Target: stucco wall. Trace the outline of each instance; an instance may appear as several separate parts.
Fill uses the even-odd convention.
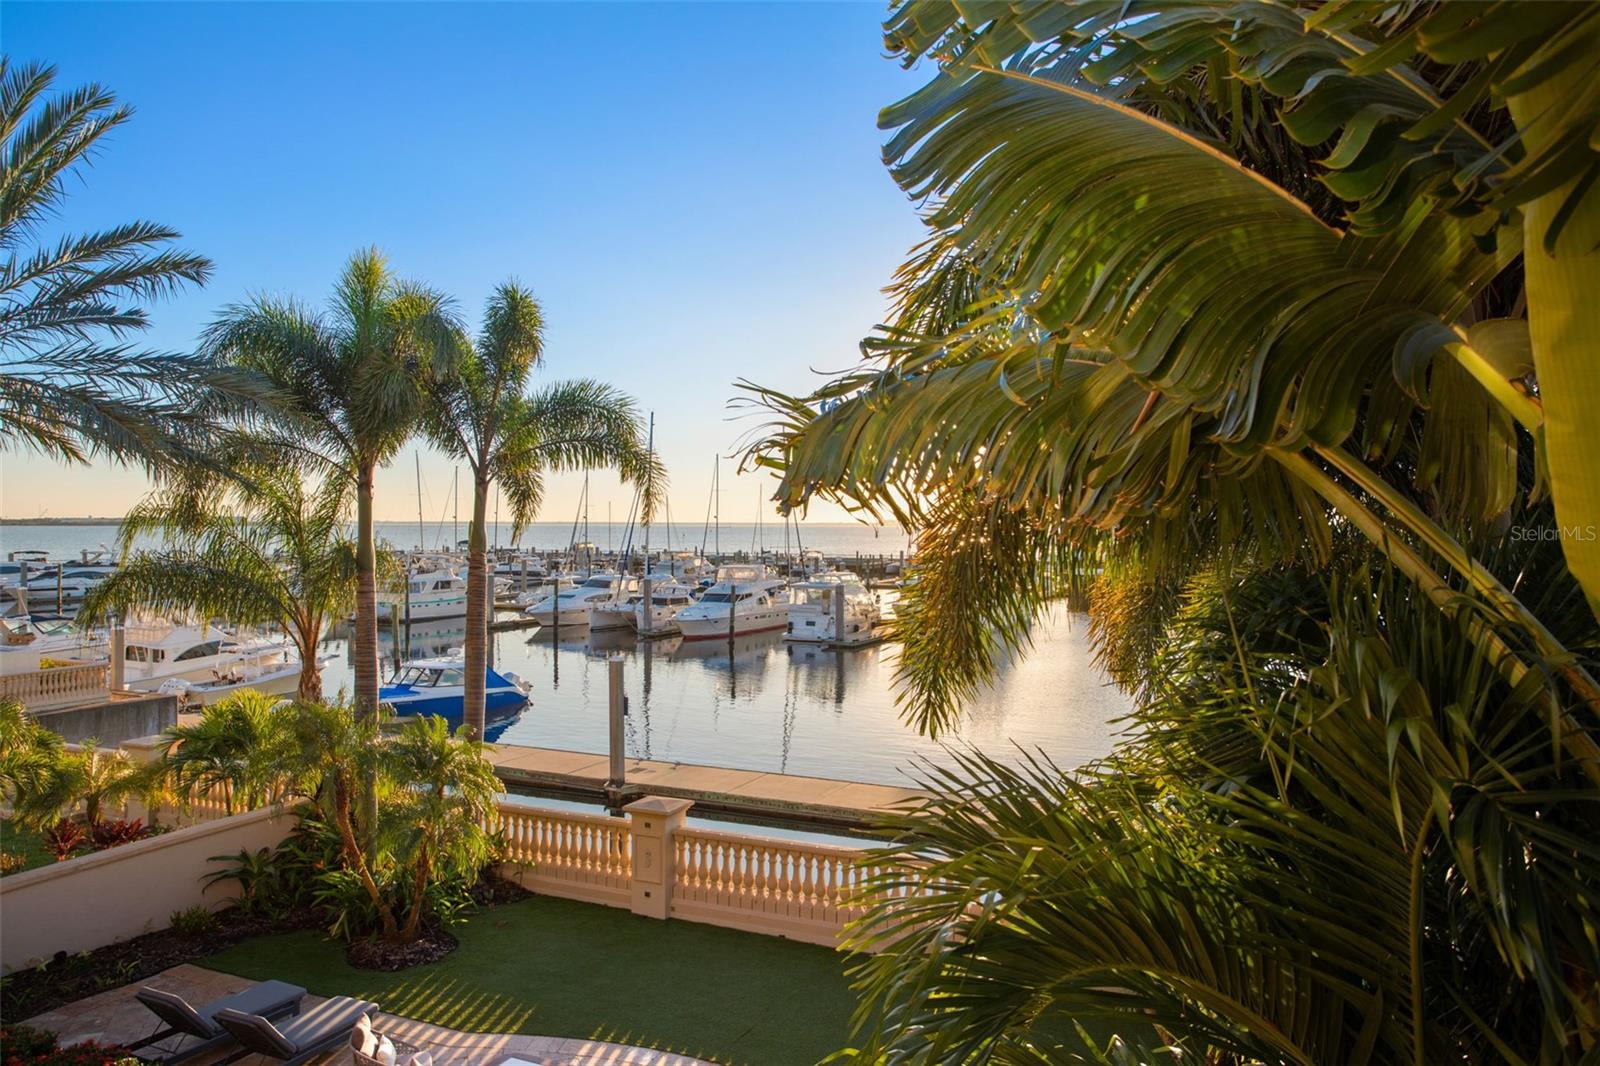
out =
[[[77,953],[168,926],[171,914],[200,904],[220,908],[237,892],[237,883],[230,881],[204,887],[201,878],[219,867],[209,857],[274,846],[286,836],[296,821],[293,813],[270,808],[211,821],[149,839],[13,875],[0,879],[0,972],[37,965],[60,951]]]

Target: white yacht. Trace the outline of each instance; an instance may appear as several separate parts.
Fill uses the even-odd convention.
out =
[[[726,565],[718,568],[715,581],[697,602],[680,610],[675,619],[686,641],[729,637],[782,629],[787,626],[787,605],[783,597],[784,580],[768,574],[765,567],[757,565]]]
[[[162,682],[157,688],[158,692],[177,695],[185,706],[192,707],[208,705],[236,692],[251,690],[270,695],[292,695],[298,691],[301,672],[301,659],[294,653],[285,654],[264,649],[214,671],[211,679],[198,681],[175,677]],[[320,671],[336,659],[333,655],[319,657],[317,662]]]
[[[592,631],[616,630],[633,628],[635,610],[642,597],[639,578],[631,576],[619,577],[612,596],[601,602],[591,601],[588,611],[588,623]]]
[[[397,620],[407,623],[418,620],[466,616],[467,579],[455,571],[447,569],[413,574],[408,577],[406,590],[403,594],[390,593],[382,594],[377,605],[377,617],[382,623]]]
[[[70,666],[107,661],[108,645],[104,632],[86,632],[67,619],[40,619],[20,615],[0,620],[0,675],[32,672],[56,666]]]
[[[790,586],[787,610],[787,639],[791,641],[844,645],[866,644],[878,639],[877,627],[880,621],[880,612],[876,596],[866,588],[857,575],[848,571],[832,571],[817,574],[805,581]]]
[[[633,626],[641,637],[658,637],[674,635],[680,632],[677,617],[679,613],[694,603],[695,587],[677,579],[663,575],[654,575],[651,579],[648,605],[641,593],[633,607]]]
[[[589,608],[615,600],[624,578],[614,573],[601,572],[592,574],[581,583],[558,592],[553,596],[547,595],[526,609],[524,613],[540,625],[585,626],[589,624]]]
[[[125,630],[123,674],[125,687],[146,691],[158,691],[164,681],[174,678],[197,682],[218,680],[228,670],[246,662],[262,668],[270,664],[283,665],[292,660],[298,671],[298,661],[293,645],[286,641],[261,638],[238,638],[215,626],[199,626],[168,623],[142,623],[128,626]]]

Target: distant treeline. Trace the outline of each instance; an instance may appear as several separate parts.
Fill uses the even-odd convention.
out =
[[[0,526],[120,526],[123,520],[119,517],[41,517],[37,518],[0,518]]]

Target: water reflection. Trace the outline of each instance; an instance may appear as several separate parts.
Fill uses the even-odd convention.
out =
[[[510,630],[493,634],[490,651],[497,670],[515,672],[532,684],[530,707],[498,732],[504,742],[599,752],[607,748],[608,657],[622,655],[629,708],[624,734],[630,756],[904,784],[904,768],[918,756],[946,761],[944,751],[902,721],[893,695],[894,645],[838,650],[786,643],[780,633],[750,634],[733,640],[685,641],[677,637],[642,642],[630,630],[591,631],[573,626],[553,635],[548,630]],[[1114,720],[1126,713],[1127,701],[1093,669],[1081,625],[1063,610],[1036,634],[1034,651],[1025,661],[1006,669],[946,740],[977,745],[998,758],[1020,760],[1019,748],[1041,748],[1065,767],[1107,754],[1115,738]],[[397,646],[389,629],[380,636],[386,671],[397,657],[449,654],[465,641],[461,619],[414,625]],[[329,646],[340,658],[325,674],[330,691],[349,683],[348,653],[341,633]]]

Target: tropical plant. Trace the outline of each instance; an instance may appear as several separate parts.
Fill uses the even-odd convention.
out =
[[[1049,765],[1016,774],[978,756],[934,782],[942,797],[901,823],[859,943],[884,950],[864,965],[871,1051],[901,1061],[1062,1061],[1077,1019],[1109,1021],[1147,1062],[1163,1043],[1203,1058],[1278,1061],[1579,1061],[1600,1040],[1594,913],[1600,572],[1600,428],[1582,414],[1600,386],[1590,353],[1600,230],[1596,10],[1591,5],[1133,2],[977,6],[910,0],[891,10],[885,40],[909,64],[928,57],[939,69],[927,87],[883,113],[893,177],[924,206],[931,233],[895,278],[895,318],[863,345],[869,362],[804,398],[756,388],[781,421],[751,458],[782,471],[784,506],[825,496],[917,530],[918,564],[899,611],[901,697],[912,721],[939,731],[1027,635],[1048,600],[1094,581],[1096,651],[1139,701],[1135,737],[1104,765],[1070,778]]]
[[[150,325],[144,303],[206,280],[212,268],[209,259],[171,248],[179,233],[159,224],[138,220],[93,233],[63,235],[47,245],[29,248],[60,212],[71,179],[79,177],[110,134],[129,120],[133,110],[101,85],[90,84],[52,96],[55,68],[0,59],[0,285],[0,446],[25,448],[68,463],[86,463],[96,456],[162,469],[177,461],[210,461],[209,442],[226,419],[271,394],[256,379],[201,356],[136,349],[125,339]]]
[[[18,793],[13,802],[13,818],[25,826],[40,827],[51,824],[64,817],[81,815],[82,820],[89,828],[97,825],[109,810],[129,799],[148,797],[159,791],[159,780],[151,767],[142,766],[121,750],[100,748],[94,740],[88,740],[77,750],[63,750],[36,785]]]
[[[817,493],[921,527],[929,579],[915,584],[904,631],[937,634],[909,642],[902,662],[912,701],[933,725],[992,671],[997,651],[1019,651],[1039,604],[1113,551],[1182,562],[1201,540],[1242,540],[1271,551],[1327,553],[1330,523],[1361,532],[1447,611],[1459,610],[1454,588],[1471,588],[1517,635],[1511,641],[1480,625],[1477,636],[1511,675],[1549,660],[1591,710],[1563,724],[1564,740],[1580,759],[1597,759],[1588,731],[1600,687],[1517,596],[1462,548],[1460,534],[1496,521],[1519,491],[1519,459],[1534,455],[1555,507],[1568,564],[1593,602],[1600,585],[1594,430],[1572,425],[1595,385],[1566,320],[1580,313],[1568,287],[1596,268],[1584,222],[1600,205],[1583,175],[1597,155],[1584,136],[1527,150],[1532,131],[1580,129],[1599,105],[1590,91],[1520,122],[1499,103],[1587,69],[1581,42],[1599,16],[1586,6],[1289,4],[1101,3],[995,10],[974,21],[932,0],[898,5],[887,26],[891,48],[941,65],[928,87],[884,112],[893,176],[925,204],[932,234],[896,278],[897,319],[866,344],[872,362],[801,400],[761,390],[785,422],[755,457],[786,472],[781,500],[795,507]]]
[[[398,794],[394,821],[406,834],[398,853],[410,870],[409,905],[401,939],[414,939],[429,908],[428,886],[435,881],[439,870],[476,872],[486,865],[491,855],[488,827],[497,817],[497,799],[503,787],[477,741],[453,737],[443,717],[427,716],[409,721],[394,742],[392,752],[398,775],[408,786]]]
[[[419,284],[396,279],[379,250],[371,247],[352,256],[338,280],[327,314],[317,314],[294,301],[259,298],[227,307],[205,331],[203,349],[210,357],[259,374],[280,390],[291,416],[276,443],[281,454],[295,455],[353,487],[356,501],[354,672],[354,703],[374,729],[378,711],[379,674],[376,601],[379,564],[373,522],[373,475],[416,430],[432,382],[451,373],[458,329],[442,296]]]
[[[38,792],[49,778],[61,757],[64,745],[60,735],[42,725],[26,711],[20,701],[0,697],[0,799],[14,806],[21,795]]]
[[[295,869],[312,874],[311,901],[330,915],[334,935],[355,936],[374,930],[385,940],[398,942],[416,938],[426,920],[452,913],[491,855],[486,823],[493,818],[499,784],[478,742],[451,736],[442,720],[431,716],[412,719],[392,736],[376,737],[348,704],[300,704],[283,710],[298,749],[297,761],[320,785],[313,792],[323,816],[338,836],[337,864],[307,864],[305,852],[318,838],[316,818],[290,858]],[[362,784],[375,781],[380,801],[378,821],[370,840],[358,833],[352,805]],[[303,897],[307,887],[289,874],[281,885],[284,893]]]
[[[162,761],[178,795],[185,798],[220,793],[228,814],[281,802],[303,785],[304,769],[297,761],[286,717],[278,713],[282,699],[248,689],[228,696],[204,707],[197,722],[173,725],[165,733],[170,743]]]
[[[331,621],[346,616],[356,602],[357,546],[344,531],[351,485],[336,475],[314,485],[292,466],[273,468],[244,463],[240,480],[220,479],[194,470],[149,495],[126,515],[118,535],[125,555],[122,565],[88,594],[79,615],[86,621],[102,619],[112,612],[150,611],[226,619],[240,625],[280,625],[296,647],[300,663],[298,698],[313,701],[323,697],[317,645]],[[131,551],[136,540],[150,533],[164,535],[163,549]],[[397,569],[387,551],[375,556],[380,573]]]
[[[645,443],[633,402],[617,389],[590,380],[562,381],[527,395],[528,379],[543,355],[543,310],[531,293],[514,282],[505,282],[490,297],[476,342],[462,336],[458,372],[439,381],[427,426],[429,437],[446,453],[467,462],[473,479],[473,507],[470,528],[465,644],[465,723],[472,738],[483,737],[490,591],[487,561],[487,505],[491,486],[498,482],[509,502],[516,532],[538,514],[546,471],[612,466],[645,489],[645,521],[650,517],[657,491],[664,486],[664,475]]]
[[[1482,655],[1472,635],[1379,561],[1359,553],[1329,576],[1288,578],[1324,586],[1299,600],[1303,622],[1287,631],[1231,629],[1226,617],[1276,612],[1285,580],[1280,571],[1204,571],[1184,591],[1129,742],[1103,764],[1071,776],[1040,760],[1018,771],[974,752],[928,780],[940,796],[919,813],[894,820],[897,840],[873,856],[875,907],[855,932],[859,948],[886,949],[860,963],[870,1050],[897,1062],[1072,1061],[1071,1022],[1111,1026],[1148,1061],[1173,1042],[1193,1056],[1272,1062],[1579,1061],[1600,1030],[1600,954],[1585,917],[1600,898],[1600,797],[1577,764],[1551,745],[1546,708],[1559,680],[1540,672],[1512,685]]]

